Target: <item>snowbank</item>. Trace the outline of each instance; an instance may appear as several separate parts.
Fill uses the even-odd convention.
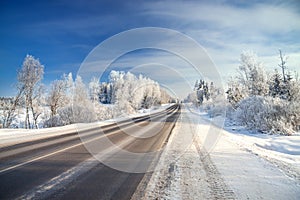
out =
[[[240,127],[225,127],[225,130],[211,125],[210,121],[204,116],[202,118],[186,109],[183,109],[181,119],[177,124],[165,152],[163,153],[156,170],[154,171],[145,193],[143,199],[300,199],[300,189],[299,168],[300,160],[299,156],[300,144],[300,136],[278,136],[262,134],[253,134]],[[218,134],[218,137],[209,152],[202,148],[208,136],[208,134]],[[190,137],[192,132],[193,141],[191,142],[186,136]],[[214,127],[215,132],[209,132],[209,128]],[[183,146],[187,147],[184,152],[181,151]]]

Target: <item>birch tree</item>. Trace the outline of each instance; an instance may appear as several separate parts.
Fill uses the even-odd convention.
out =
[[[44,66],[40,63],[38,59],[36,59],[31,55],[27,55],[24,60],[22,67],[18,72],[19,93],[23,94],[23,95],[25,99],[25,108],[26,112],[25,117],[25,128],[28,128],[37,127],[36,120],[33,121],[32,125],[30,121],[29,111],[31,111],[33,119],[37,117],[35,115],[34,117],[35,110],[33,104],[33,97],[34,93],[43,77],[44,71]]]

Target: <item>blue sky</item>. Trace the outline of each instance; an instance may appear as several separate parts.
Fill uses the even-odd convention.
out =
[[[14,95],[13,85],[16,81],[16,71],[21,65],[26,54],[30,54],[38,58],[45,67],[45,73],[43,83],[48,84],[53,80],[61,77],[63,73],[73,72],[75,74],[85,58],[93,48],[106,39],[120,32],[135,28],[146,27],[160,27],[174,29],[190,36],[203,46],[216,65],[221,75],[224,80],[234,73],[238,65],[240,52],[247,50],[254,51],[266,65],[270,69],[276,67],[278,62],[278,48],[282,50],[288,57],[288,65],[290,69],[300,71],[300,1],[227,1],[223,0],[213,1],[181,1],[177,0],[169,1],[86,1],[82,0],[66,1],[16,1],[2,0],[0,4],[0,96]]]

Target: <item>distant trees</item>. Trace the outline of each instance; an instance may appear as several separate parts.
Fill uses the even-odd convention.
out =
[[[53,82],[48,98],[49,105],[51,109],[51,117],[45,124],[45,126],[56,126],[84,122],[89,122],[106,119],[121,115],[135,112],[139,109],[145,108],[149,108],[153,105],[157,105],[163,102],[168,102],[171,98],[166,92],[162,90],[156,82],[141,75],[137,77],[133,74],[129,72],[111,71],[108,82],[100,83],[96,77],[93,77],[88,84],[87,88],[79,75],[76,78],[74,82],[71,74],[64,76],[62,80],[57,80]],[[112,107],[105,104],[113,105]]]
[[[105,96],[105,101],[110,103],[117,104],[119,113],[130,113],[142,108],[150,108],[151,106],[160,104],[162,102],[169,102],[170,96],[166,93],[161,94],[161,89],[158,83],[148,78],[144,77],[140,74],[138,77],[133,74],[129,72],[123,72],[111,71],[109,78],[109,83],[105,83],[106,89],[103,91],[106,91]]]
[[[211,95],[211,90],[209,90],[213,88],[209,87],[211,86],[213,85],[213,82],[210,83],[210,85],[210,86],[209,85],[207,81],[206,83],[205,81],[201,79],[198,81],[197,79],[194,86],[194,94],[190,94],[189,97],[197,106],[200,106],[203,102],[205,100],[209,100],[209,99]]]
[[[191,102],[198,107],[200,107],[210,115],[210,117],[218,116],[219,115],[223,115],[225,112],[224,105],[226,104],[226,100],[222,89],[214,85],[214,82],[207,82],[201,79],[200,80],[196,80],[194,87],[193,92],[189,94],[185,100],[185,102]]]
[[[95,77],[93,77],[90,82],[89,85],[89,95],[91,99],[94,104],[99,102],[102,90],[101,92],[101,90],[100,86],[99,79],[98,79]]]

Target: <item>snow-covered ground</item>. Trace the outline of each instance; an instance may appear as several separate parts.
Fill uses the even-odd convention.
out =
[[[181,116],[166,147],[146,189],[144,199],[256,199],[300,199],[300,135],[288,136],[282,136],[268,135],[257,133],[252,133],[241,127],[226,125],[224,129],[211,125],[209,120],[204,113],[197,114],[183,107]],[[62,127],[48,128],[35,130],[15,129],[0,129],[0,147],[16,143],[69,133],[78,129],[89,128],[122,120],[125,118],[121,118],[100,122],[70,125]],[[157,112],[171,105],[164,105],[163,107],[152,110],[144,110],[137,114],[130,116],[134,117],[146,115],[150,112]],[[208,142],[207,138],[212,138],[215,140]]]
[[[265,135],[257,133],[253,134],[241,127],[228,126],[223,129],[214,126],[210,126],[210,122],[204,117],[200,117],[187,109],[183,109],[181,117],[175,128],[172,136],[147,187],[144,199],[251,199],[300,199],[300,136],[283,136]],[[207,133],[215,135],[217,139],[215,144],[207,142]],[[204,143],[205,146],[209,144],[214,148],[209,148],[209,152],[202,148]]]

